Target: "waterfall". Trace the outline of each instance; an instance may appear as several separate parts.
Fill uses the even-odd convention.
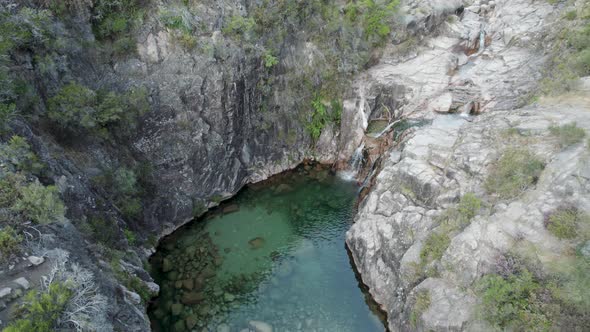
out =
[[[363,158],[363,152],[365,145],[364,141],[354,152],[350,159],[348,163],[348,169],[343,171],[339,172],[339,176],[343,179],[347,181],[352,181],[356,179],[356,177],[362,166]]]
[[[483,23],[482,23],[480,28],[480,32],[479,49],[479,53],[481,53],[484,51],[485,47],[485,27]]]
[[[363,156],[363,152],[365,145],[364,141],[355,151],[350,161],[351,170],[355,171],[355,175],[359,171],[362,164]]]

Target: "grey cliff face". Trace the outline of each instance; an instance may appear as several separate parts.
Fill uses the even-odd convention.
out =
[[[547,4],[524,1],[497,1],[487,4],[466,2],[460,20],[449,20],[438,29],[439,35],[424,40],[425,46],[412,58],[395,61],[386,54],[378,65],[369,69],[359,84],[363,86],[384,85],[397,92],[402,85],[406,91],[404,107],[407,113],[432,119],[430,124],[413,129],[402,146],[385,153],[382,168],[369,194],[360,205],[355,223],[347,233],[347,242],[363,280],[376,300],[387,313],[389,330],[478,331],[494,329],[478,319],[474,311],[478,300],[470,289],[484,274],[493,273],[498,257],[506,253],[520,241],[529,241],[542,250],[559,252],[566,249],[543,226],[543,217],[566,203],[588,208],[588,182],[573,180],[587,172],[588,149],[582,144],[561,152],[548,132],[549,126],[575,122],[588,131],[590,118],[583,110],[588,105],[585,98],[576,99],[571,105],[553,101],[523,107],[528,93],[536,88],[543,64],[543,57],[537,51],[535,44],[550,24],[551,7]],[[547,165],[536,187],[513,201],[495,204],[488,215],[476,217],[472,224],[454,236],[436,267],[440,274],[429,277],[416,272],[424,242],[438,227],[437,218],[468,192],[481,197],[489,197],[484,187],[485,179],[502,151],[511,146],[527,147],[546,161]],[[430,306],[416,317],[411,317],[417,294],[425,290],[430,294]],[[503,138],[502,133],[512,129],[530,138],[524,141]],[[468,114],[482,114],[474,117]]]

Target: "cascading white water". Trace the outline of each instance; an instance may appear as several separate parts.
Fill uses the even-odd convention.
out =
[[[354,181],[362,165],[363,157],[363,152],[365,145],[364,141],[355,151],[351,157],[348,164],[348,169],[339,172],[338,175],[343,179],[347,181]]]
[[[479,53],[483,52],[485,48],[485,36],[486,34],[485,30],[485,26],[482,22],[480,29],[480,33],[479,48]]]

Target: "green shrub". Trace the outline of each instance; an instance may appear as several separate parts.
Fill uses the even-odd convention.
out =
[[[73,82],[61,88],[57,95],[48,100],[48,117],[63,127],[75,127],[80,126],[84,128],[91,128],[96,126],[95,108],[98,102],[96,94],[93,90]]]
[[[494,274],[484,276],[478,283],[477,287],[481,298],[481,313],[488,322],[503,329],[516,330],[548,330],[552,324],[543,311],[539,303],[537,292],[541,287],[528,270],[524,269],[505,278],[498,275]]]
[[[119,228],[116,222],[112,220],[96,216],[94,216],[89,219],[89,227],[92,234],[92,238],[99,242],[104,244],[109,247],[112,247],[118,244],[117,243],[119,238]]]
[[[102,92],[98,94],[92,90],[76,83],[71,83],[61,88],[57,95],[49,99],[48,104],[48,117],[65,128],[71,129],[75,129],[80,127],[86,129],[98,129],[119,123],[124,124],[127,128],[135,126],[135,119],[146,111],[149,107],[147,99],[147,89],[143,88],[139,88],[133,89],[124,94],[120,94],[113,92]]]
[[[25,177],[21,174],[9,173],[0,178],[0,208],[8,208],[12,207],[17,200],[19,195],[19,191],[25,181]]]
[[[16,105],[13,103],[10,104],[0,103],[0,134],[4,133],[9,129],[9,125],[16,113]],[[1,73],[0,73],[1,76],[3,74]]]
[[[116,190],[117,195],[123,196],[134,195],[138,192],[137,185],[137,181],[136,176],[134,171],[123,167],[121,167],[114,172],[113,181],[113,186]]]
[[[165,10],[160,12],[160,20],[165,27],[169,29],[177,30],[181,30],[187,32],[192,32],[192,28],[189,22],[186,22],[183,17],[183,16],[171,10]]]
[[[133,233],[134,232],[128,229],[125,229],[124,232],[124,234],[129,244],[130,245],[134,245],[136,241],[136,235]]]
[[[20,171],[39,175],[45,167],[43,163],[39,161],[39,159],[35,153],[31,149],[31,147],[23,137],[15,135],[11,137],[7,144],[2,144],[0,147],[0,159],[3,159],[11,171],[14,172]]]
[[[445,233],[440,233],[432,232],[426,239],[423,244],[421,249],[420,254],[421,261],[423,266],[433,261],[441,259],[444,253],[448,247],[451,241],[450,237]]]
[[[572,21],[570,20],[575,20],[577,18],[577,14],[576,10],[571,10],[567,12],[566,11],[565,17],[564,15],[565,19]]]
[[[587,76],[590,72],[590,49],[586,49],[581,51],[572,57],[572,65],[574,69],[575,69],[579,76]]]
[[[0,261],[4,261],[8,260],[11,256],[19,251],[19,247],[22,240],[22,237],[18,234],[16,232],[12,227],[6,226],[0,230]]]
[[[365,30],[369,38],[383,39],[390,34],[391,30],[389,25],[391,16],[395,13],[396,9],[399,4],[399,0],[387,1],[381,3],[377,0],[363,0],[366,9],[365,20]]]
[[[362,0],[358,2],[350,2],[344,9],[346,18],[349,22],[354,23],[360,22],[362,25],[365,38],[375,44],[381,44],[391,32],[391,21],[399,6],[399,0]]]
[[[571,263],[559,270],[556,284],[550,285],[551,294],[555,300],[559,301],[563,312],[566,316],[571,315],[579,317],[585,317],[587,323],[590,318],[586,316],[590,309],[590,272],[590,260],[582,253],[578,253]],[[583,323],[583,319],[579,319],[579,323]]]
[[[142,211],[142,207],[141,200],[136,197],[128,197],[121,200],[117,203],[123,215],[127,218],[135,218],[139,217]]]
[[[311,136],[313,140],[317,140],[320,136],[323,129],[330,123],[339,124],[342,112],[342,104],[337,100],[332,101],[329,108],[325,105],[321,94],[317,93],[311,103],[312,109],[313,111],[310,119],[306,126],[307,131]]]
[[[27,218],[36,223],[45,224],[63,220],[64,216],[65,208],[59,196],[59,192],[55,186],[49,186],[45,187],[38,182],[33,182],[19,189],[19,197],[11,208],[16,212],[21,213]]]
[[[139,197],[142,193],[142,188],[138,182],[137,177],[134,171],[124,167],[120,167],[114,171],[107,171],[102,175],[93,180],[101,187],[111,193],[113,200],[123,215],[128,218],[138,217],[142,209],[141,201]]]
[[[550,133],[559,140],[559,145],[563,148],[576,144],[582,141],[586,135],[586,131],[582,128],[578,127],[576,123],[572,123],[559,126],[553,126],[549,127]]]
[[[561,207],[549,215],[545,220],[545,226],[552,234],[561,239],[570,239],[575,238],[578,234],[579,226],[584,223],[590,223],[590,217],[584,213],[573,207]]]
[[[447,233],[463,229],[471,223],[471,219],[477,215],[480,212],[482,201],[472,193],[466,193],[461,199],[457,206],[448,209],[438,218],[444,229]]]
[[[27,332],[31,331],[42,332],[50,332],[55,331],[55,327],[67,304],[73,294],[63,283],[55,282],[50,285],[46,291],[39,291],[35,290],[28,292],[24,299],[24,302],[16,314],[18,318],[9,324],[2,332]]]
[[[252,17],[245,17],[238,15],[233,15],[227,23],[223,29],[223,33],[233,36],[239,37],[240,36],[244,36],[248,34],[252,31],[256,24],[256,23]]]
[[[416,328],[418,321],[420,317],[430,306],[431,302],[431,298],[429,290],[425,289],[420,289],[416,295],[416,299],[411,311],[410,318],[410,322],[412,327]]]
[[[183,32],[178,36],[176,38],[180,44],[182,46],[186,49],[189,50],[193,50],[197,45],[197,39],[191,33],[187,32]]]
[[[544,168],[544,163],[534,154],[528,150],[524,149],[511,149],[505,151],[500,158],[492,168],[486,180],[485,186],[489,194],[496,194],[503,199],[510,199],[516,197],[536,183]]]
[[[142,21],[145,12],[142,8],[142,0],[122,0],[118,1],[106,0],[95,0],[93,8],[93,25],[96,35],[101,39],[120,37],[128,33]]]
[[[279,62],[278,58],[274,56],[272,52],[271,51],[267,51],[264,56],[264,64],[266,68],[271,68],[278,64]]]
[[[137,51],[137,44],[135,40],[133,38],[129,37],[121,37],[114,41],[112,46],[113,54],[117,56],[123,56],[131,54],[135,54]]]
[[[461,199],[459,203],[457,209],[463,219],[469,220],[476,216],[481,208],[481,200],[472,193],[466,193]]]

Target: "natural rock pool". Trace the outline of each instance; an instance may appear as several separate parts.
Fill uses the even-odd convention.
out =
[[[345,247],[344,236],[352,221],[354,204],[358,188],[350,182],[345,182],[323,170],[308,166],[274,178],[260,185],[247,187],[231,200],[163,240],[152,260],[153,275],[161,287],[161,293],[150,309],[153,331],[265,331],[338,331],[385,331],[382,319],[375,306],[359,285]]]

